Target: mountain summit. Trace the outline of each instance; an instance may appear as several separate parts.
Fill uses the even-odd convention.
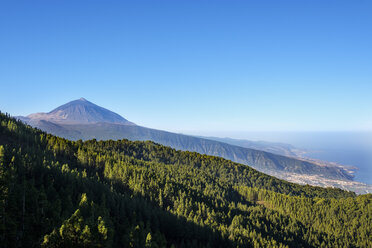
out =
[[[80,98],[80,99],[69,102],[47,113],[39,113],[31,114],[24,118],[21,118],[26,121],[34,123],[41,120],[48,121],[60,124],[83,124],[106,123],[111,123],[129,125],[135,125],[134,123],[130,122],[121,116],[109,110],[99,106],[89,101],[84,98]]]

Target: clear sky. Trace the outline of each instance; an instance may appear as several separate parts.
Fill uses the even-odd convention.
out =
[[[15,115],[25,115],[35,112],[47,112],[64,103],[82,97],[118,113],[131,121],[144,126],[173,131],[189,133],[235,131],[343,131],[372,130],[372,1],[366,0],[343,1],[337,0],[323,1],[203,1],[75,1],[6,1],[0,1],[0,110]]]

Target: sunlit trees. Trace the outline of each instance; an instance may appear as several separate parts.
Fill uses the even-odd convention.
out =
[[[72,142],[31,128],[5,115],[0,115],[0,242],[5,247],[100,247],[369,247],[371,243],[371,195],[356,196],[353,192],[292,184],[263,174],[246,166],[222,159],[190,152],[183,152],[149,142],[132,142],[127,140]]]

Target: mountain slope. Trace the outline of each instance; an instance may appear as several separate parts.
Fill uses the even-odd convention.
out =
[[[245,148],[224,143],[190,136],[136,126],[121,125],[106,123],[100,123],[89,125],[57,125],[53,123],[43,121],[34,126],[43,130],[68,139],[77,140],[77,138],[85,140],[93,139],[102,140],[114,140],[121,139],[138,140],[143,141],[148,140],[177,149],[187,151],[193,151],[204,154],[218,156],[251,166],[263,172],[269,173],[274,171],[277,172],[290,172],[314,175],[321,175],[329,178],[340,179],[350,179],[353,177],[341,168],[334,167],[320,166],[309,162],[266,152],[252,149]]]
[[[105,119],[103,115],[94,116],[92,111],[87,111],[82,113],[80,109],[88,105],[90,108],[93,104],[85,100],[76,100],[62,106],[44,115],[37,115],[33,114],[28,116],[29,119],[20,118],[20,119],[33,126],[50,133],[72,140],[76,140],[80,139],[85,140],[91,139],[104,140],[110,139],[115,140],[125,138],[131,140],[150,140],[177,149],[197,152],[204,154],[218,156],[251,166],[261,171],[269,174],[287,172],[302,174],[319,175],[329,178],[336,179],[351,179],[352,175],[347,171],[342,168],[334,166],[320,166],[312,162],[292,158],[248,148],[241,147],[216,141],[201,138],[157,130],[134,125],[127,125],[127,122],[121,123],[115,123],[115,119],[111,118]],[[101,120],[101,122],[87,123],[87,119]],[[84,117],[78,117],[81,112]],[[95,104],[93,110],[97,109]],[[42,116],[49,116],[47,119]],[[81,119],[80,123],[76,122]],[[89,112],[89,115],[85,113]]]
[[[289,144],[281,143],[277,142],[255,141],[248,140],[242,139],[225,138],[215,137],[210,137],[198,136],[201,138],[218,141],[221,142],[233,145],[252,149],[265,151],[268,152],[280,155],[292,157],[302,157],[307,152],[304,150],[299,149]]]
[[[261,173],[249,167],[220,158],[176,150],[149,142],[133,142],[126,140],[73,142],[47,134],[24,125],[0,113],[0,240],[3,247],[236,247],[371,247],[371,195],[356,196],[351,192],[336,189],[296,185]]]

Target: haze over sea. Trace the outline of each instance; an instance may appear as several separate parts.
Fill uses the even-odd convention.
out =
[[[243,139],[258,141],[263,141],[280,142],[290,144],[296,147],[307,151],[306,156],[311,158],[323,160],[331,162],[336,162],[343,165],[353,166],[358,168],[354,180],[370,184],[372,184],[372,132],[321,132],[316,132],[230,132],[196,133],[199,135],[205,135]]]

